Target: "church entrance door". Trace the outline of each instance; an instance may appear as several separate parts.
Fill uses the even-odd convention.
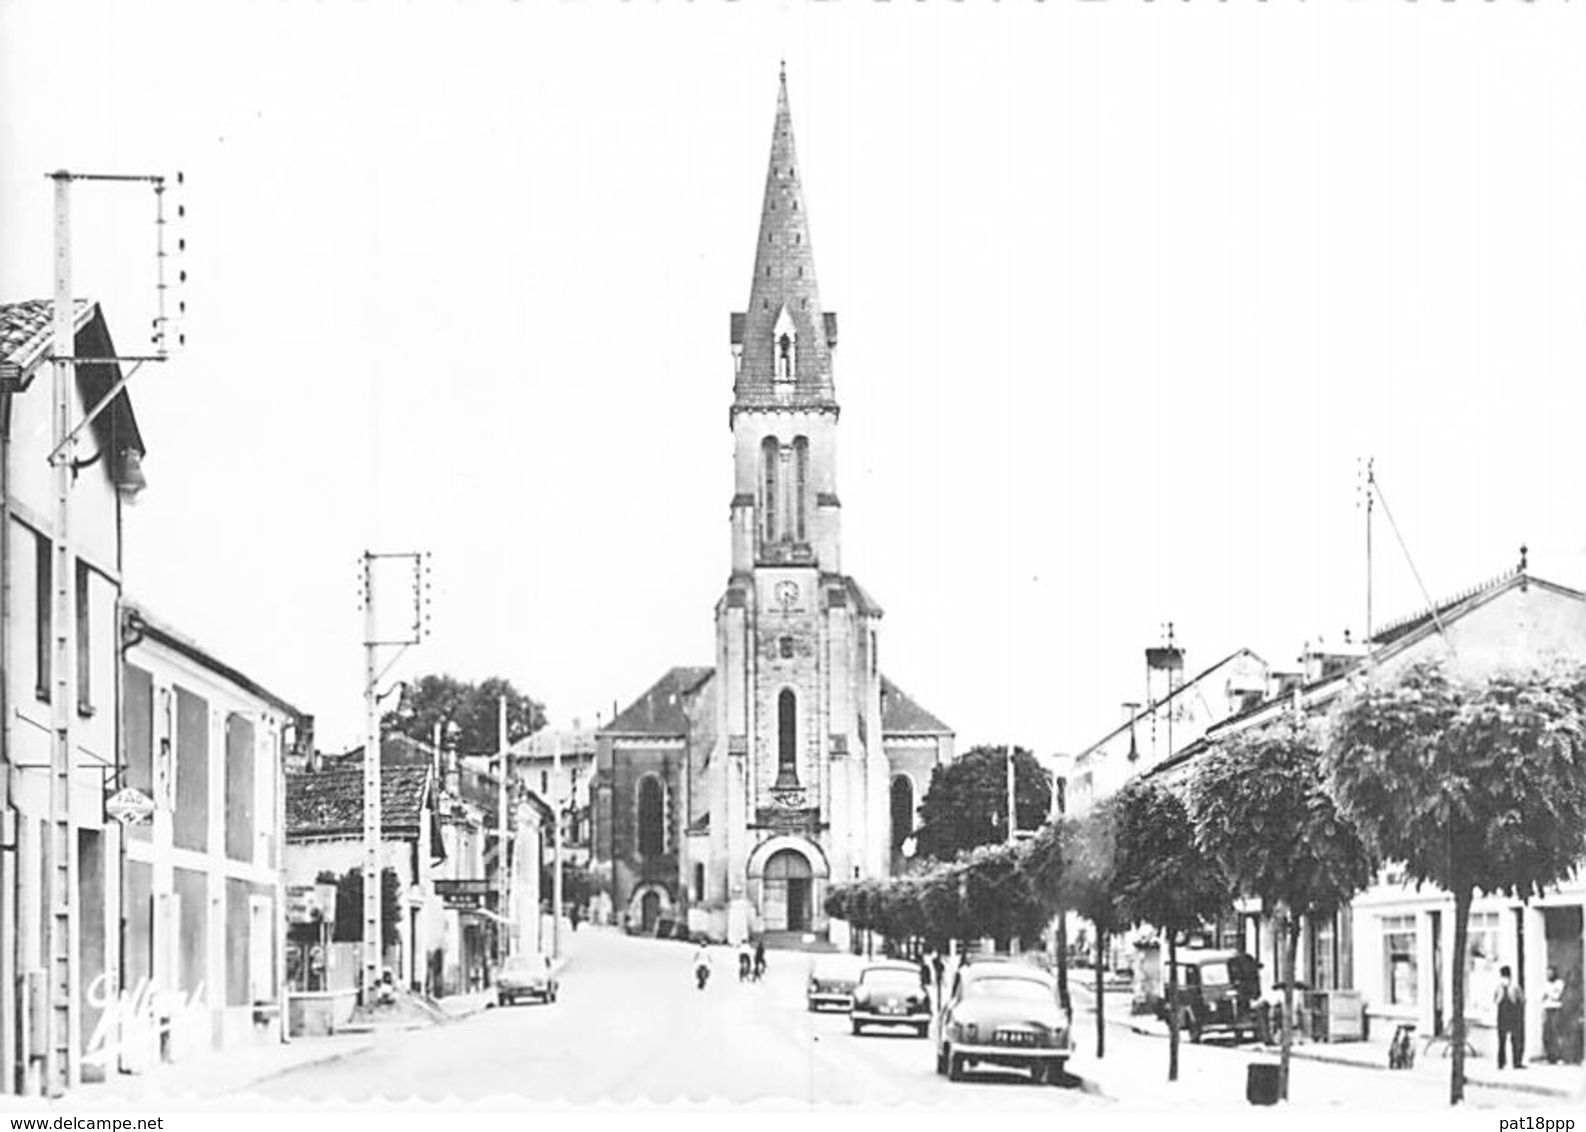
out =
[[[641,900],[641,931],[645,934],[650,934],[655,930],[660,911],[660,899],[657,893],[652,891],[644,894]]]
[[[766,864],[764,876],[764,905],[762,912],[766,928],[772,931],[808,931],[811,927],[811,905],[812,873],[808,860],[801,854],[791,849],[783,849],[772,855]]]

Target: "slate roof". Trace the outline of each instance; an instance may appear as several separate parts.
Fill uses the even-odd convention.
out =
[[[53,300],[35,299],[0,305],[0,378],[25,387],[31,374],[51,356]],[[93,432],[114,455],[129,449],[144,454],[146,450],[125,388],[116,397],[109,410],[94,421]],[[75,300],[75,349],[79,355],[102,357],[117,356],[101,310],[95,301],[79,299]],[[122,374],[118,365],[77,365],[77,379],[85,404],[97,404],[110,390]]]
[[[882,728],[884,735],[905,734],[932,735],[952,734],[952,730],[901,690],[883,674],[881,678],[882,716]]]
[[[362,835],[363,775],[361,768],[335,769],[286,775],[286,817],[288,838]],[[395,839],[414,839],[419,835],[421,810],[431,788],[429,766],[383,765],[381,775],[381,824],[384,837]]]
[[[714,667],[673,667],[638,699],[602,729],[602,733],[632,735],[680,736],[688,733],[689,725],[685,702],[714,675]]]

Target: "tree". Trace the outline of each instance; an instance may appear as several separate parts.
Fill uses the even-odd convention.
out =
[[[1126,923],[1155,925],[1166,938],[1168,963],[1169,1081],[1178,1080],[1180,1017],[1176,969],[1177,937],[1218,914],[1232,903],[1232,888],[1218,862],[1199,845],[1188,810],[1180,796],[1150,779],[1135,778],[1118,795],[1116,886]]]
[[[1353,823],[1339,811],[1327,789],[1319,743],[1303,721],[1285,720],[1220,741],[1203,757],[1193,783],[1191,808],[1200,843],[1219,863],[1238,893],[1261,899],[1264,910],[1282,924],[1284,943],[1280,980],[1284,993],[1279,1095],[1287,1100],[1292,1034],[1294,968],[1300,930],[1307,916],[1333,914],[1371,881],[1376,863]]]
[[[335,883],[337,887],[333,940],[337,942],[361,942],[363,938],[363,873],[361,868],[353,868],[339,876],[329,871],[320,872],[315,880],[319,883]],[[394,945],[399,941],[402,918],[402,886],[395,870],[387,866],[381,872],[381,898],[382,948]]]
[[[544,707],[500,677],[490,677],[476,684],[462,681],[448,675],[428,675],[404,684],[398,705],[381,718],[382,734],[398,733],[425,744],[433,741],[437,724],[442,728],[442,740],[464,754],[496,753],[499,749],[499,699],[507,697],[507,742],[513,744],[545,726]]]
[[[1445,664],[1431,660],[1408,668],[1395,680],[1365,682],[1340,709],[1325,765],[1342,809],[1354,817],[1383,858],[1401,862],[1416,883],[1433,882],[1452,894],[1455,903],[1450,1104],[1461,1104],[1464,1095],[1465,969],[1470,908],[1476,891],[1528,898],[1569,877],[1586,854],[1586,668],[1576,664],[1543,670],[1500,672],[1481,679],[1451,674]]]
[[[949,764],[936,767],[919,809],[921,824],[917,834],[920,855],[948,861],[958,854],[981,845],[1006,843],[1009,839],[1007,824],[1006,746],[976,746]],[[1014,751],[1015,815],[1018,829],[1034,831],[1047,820],[1051,802],[1051,787],[1047,773],[1028,750],[1015,747]]]
[[[1065,819],[1053,835],[1061,841],[1062,867],[1055,880],[1055,889],[1048,887],[1058,907],[1068,908],[1091,922],[1095,935],[1096,1057],[1105,1056],[1105,960],[1108,940],[1126,921],[1117,885],[1117,834],[1118,810],[1117,795],[1096,803],[1078,819]]]

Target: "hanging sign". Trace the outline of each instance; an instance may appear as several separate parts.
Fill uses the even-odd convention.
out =
[[[155,808],[153,799],[135,788],[127,787],[117,792],[105,801],[104,807],[107,815],[126,825],[144,824],[150,820]]]

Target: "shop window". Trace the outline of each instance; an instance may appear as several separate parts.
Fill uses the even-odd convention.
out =
[[[1385,968],[1384,991],[1388,1004],[1403,1006],[1416,1006],[1418,988],[1416,950],[1417,938],[1416,919],[1414,915],[1382,917]]]

